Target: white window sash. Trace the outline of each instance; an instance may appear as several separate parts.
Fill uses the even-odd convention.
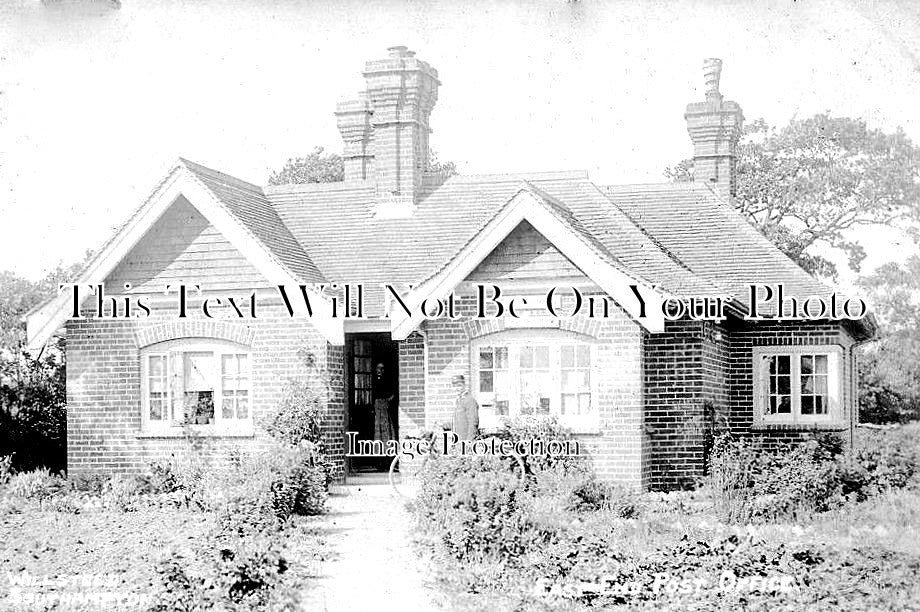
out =
[[[225,343],[191,342],[179,340],[156,345],[153,350],[141,350],[141,405],[143,430],[173,430],[182,425],[186,416],[184,411],[185,399],[184,355],[188,353],[210,353],[212,361],[208,375],[212,388],[214,408],[213,424],[188,424],[193,428],[205,430],[251,430],[253,422],[253,400],[252,355],[248,350]],[[223,390],[224,392],[223,356],[246,356],[245,373],[238,372],[237,381],[244,376],[247,381],[246,391],[247,401],[247,414],[245,418],[223,418]],[[149,360],[151,356],[166,357],[166,402],[164,418],[160,420],[150,419],[150,381]],[[234,415],[238,414],[237,407],[234,401]]]
[[[794,425],[835,423],[843,421],[843,408],[841,402],[843,396],[842,365],[842,348],[835,345],[798,345],[788,346],[755,347],[753,353],[754,395],[754,424],[783,424]],[[823,414],[802,415],[801,410],[801,359],[803,355],[827,355],[827,412]],[[772,414],[768,412],[770,399],[769,382],[769,359],[776,356],[790,356],[791,412],[787,414]]]
[[[485,338],[471,345],[472,390],[485,410],[481,411],[480,418],[481,426],[485,428],[497,427],[504,417],[497,414],[496,392],[498,388],[495,372],[497,372],[495,355],[500,347],[508,350],[506,375],[508,390],[505,394],[509,403],[508,418],[522,416],[522,375],[525,371],[520,366],[521,349],[525,347],[535,348],[545,346],[549,347],[549,376],[551,383],[547,391],[551,401],[549,415],[540,415],[535,407],[532,416],[556,417],[562,424],[577,428],[596,428],[599,422],[599,379],[597,347],[596,343],[569,337],[542,337],[536,336],[523,338]],[[573,357],[576,367],[567,369],[580,370],[577,366],[577,346],[589,346],[589,365],[587,369],[589,378],[590,411],[584,414],[562,414],[563,383],[562,379],[561,354],[563,345],[576,347]],[[493,392],[480,392],[481,371],[493,371]],[[493,355],[493,369],[480,369],[480,351],[484,348],[491,348]]]

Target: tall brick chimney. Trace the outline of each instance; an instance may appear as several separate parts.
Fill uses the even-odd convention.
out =
[[[719,58],[704,59],[704,77],[706,88],[706,101],[687,104],[685,116],[688,131],[694,147],[694,180],[706,182],[713,185],[719,193],[726,197],[733,196],[735,192],[735,157],[743,123],[742,109],[736,102],[724,100],[719,90],[722,62]]]
[[[366,62],[365,70],[366,90],[359,99],[340,103],[336,112],[338,127],[345,143],[345,180],[373,180],[376,186],[377,216],[396,217],[411,214],[415,204],[422,178],[429,165],[429,118],[437,99],[439,82],[435,68],[415,57],[415,53],[402,46],[390,47],[388,58]]]

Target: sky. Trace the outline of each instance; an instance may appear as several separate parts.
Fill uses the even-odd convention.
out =
[[[0,5],[0,268],[34,279],[102,244],[142,201],[180,156],[262,185],[289,157],[307,154],[316,146],[342,151],[333,113],[336,101],[353,97],[362,87],[364,61],[385,57],[387,47],[403,43],[438,69],[442,84],[432,118],[432,145],[441,160],[454,160],[463,174],[585,169],[597,184],[664,181],[663,169],[692,154],[683,116],[686,103],[703,99],[702,59],[723,58],[722,93],[741,104],[747,120],[763,117],[774,126],[821,112],[864,118],[874,127],[890,130],[900,125],[915,142],[920,142],[920,3],[881,1],[730,2],[718,0],[678,2],[529,0],[411,1],[124,0],[118,9],[108,0],[1,0]],[[866,270],[918,248],[893,229],[864,236],[869,252]]]

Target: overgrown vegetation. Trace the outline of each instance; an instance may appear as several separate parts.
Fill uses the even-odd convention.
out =
[[[832,437],[822,437],[783,452],[767,453],[750,441],[719,439],[714,447],[710,480],[698,491],[644,494],[598,480],[584,461],[571,459],[548,465],[530,461],[528,478],[521,482],[507,460],[440,457],[422,475],[420,492],[412,507],[425,536],[423,550],[431,553],[456,610],[586,610],[625,606],[629,609],[697,610],[852,609],[909,608],[920,604],[914,576],[920,569],[920,545],[908,546],[895,530],[917,539],[920,517],[911,508],[920,502],[920,424],[889,431],[861,431],[857,447],[849,454]],[[856,522],[868,515],[892,522],[890,537],[878,538],[885,523],[868,526]],[[564,437],[567,433],[551,422],[542,431],[547,437]],[[512,422],[510,428],[530,431],[531,424]],[[875,538],[857,537],[871,528]]]
[[[180,540],[165,551],[154,541],[147,545],[159,553],[148,561],[147,584],[128,585],[152,596],[152,610],[206,610],[297,609],[298,582],[287,578],[291,566],[286,552],[292,545],[303,542],[301,525],[296,517],[324,513],[329,475],[321,443],[321,379],[316,388],[302,381],[291,381],[282,403],[269,416],[271,439],[266,449],[248,454],[236,451],[218,461],[206,455],[202,441],[191,436],[186,442],[187,451],[151,464],[144,474],[74,475],[69,479],[46,468],[23,471],[14,469],[10,455],[0,457],[0,521],[7,525],[10,516],[19,522],[40,521],[48,513],[69,517],[104,518],[106,524],[93,527],[98,531],[118,530],[123,523],[147,520],[170,521],[178,517],[201,517],[190,522],[198,528],[197,545],[190,548]],[[136,544],[119,542],[127,555]],[[108,572],[102,565],[81,572]],[[150,592],[150,581],[159,586]],[[61,534],[65,540],[74,534]]]

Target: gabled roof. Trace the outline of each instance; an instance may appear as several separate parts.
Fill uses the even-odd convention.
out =
[[[177,199],[185,198],[273,284],[294,285],[320,283],[324,279],[303,248],[291,234],[259,188],[239,180],[180,159],[145,201],[97,252],[74,282],[80,285],[94,285],[102,282]],[[33,349],[43,346],[66,319],[71,308],[69,295],[63,293],[30,312],[26,317],[28,345]],[[341,321],[321,315],[310,320],[330,342],[341,342],[344,336]],[[326,299],[314,294],[313,298],[320,302]]]
[[[706,184],[595,186],[584,173],[568,172],[535,174],[426,177],[411,216],[395,218],[375,214],[375,186],[369,181],[261,187],[182,159],[88,266],[79,283],[99,283],[178,195],[184,195],[275,284],[309,284],[327,282],[364,283],[369,316],[384,314],[373,306],[383,304],[382,283],[432,287],[453,276],[451,271],[477,265],[486,254],[474,246],[488,243],[483,232],[511,232],[498,221],[518,214],[538,216],[544,230],[569,243],[567,256],[602,288],[614,275],[622,275],[662,296],[731,296],[740,309],[746,309],[749,283],[784,283],[791,295],[827,295],[830,290],[787,258]],[[47,339],[60,323],[67,305],[59,298],[29,315],[30,345]],[[314,321],[332,341],[343,337],[340,321]],[[872,334],[869,320],[863,335]],[[514,205],[522,211],[507,212]]]
[[[652,332],[662,331],[664,327],[661,304],[665,296],[650,283],[639,278],[613,258],[599,242],[581,226],[580,222],[556,201],[544,196],[524,180],[519,189],[473,237],[432,276],[423,280],[410,294],[406,301],[415,314],[408,316],[401,310],[391,314],[394,320],[392,332],[394,339],[403,339],[421,322],[422,317],[417,308],[422,301],[430,297],[441,297],[458,285],[506,238],[522,223],[526,221],[553,244],[566,257],[638,322]],[[630,286],[640,292],[645,303],[641,305]]]
[[[680,295],[712,295],[725,293],[720,286],[697,276],[679,261],[662,250],[650,236],[637,226],[581,173],[553,173],[534,175],[458,176],[426,183],[412,216],[405,218],[381,218],[374,215],[374,185],[369,182],[278,186],[266,188],[266,194],[287,226],[308,251],[326,278],[331,281],[364,282],[369,288],[381,282],[417,284],[439,273],[523,187],[529,189],[549,205],[556,214],[590,242],[601,257],[629,271],[632,276],[659,285],[664,292]]]
[[[325,280],[303,247],[290,232],[260,187],[181,158],[179,162],[207,187],[267,250],[271,252],[286,269],[297,279],[305,283],[319,283]]]

